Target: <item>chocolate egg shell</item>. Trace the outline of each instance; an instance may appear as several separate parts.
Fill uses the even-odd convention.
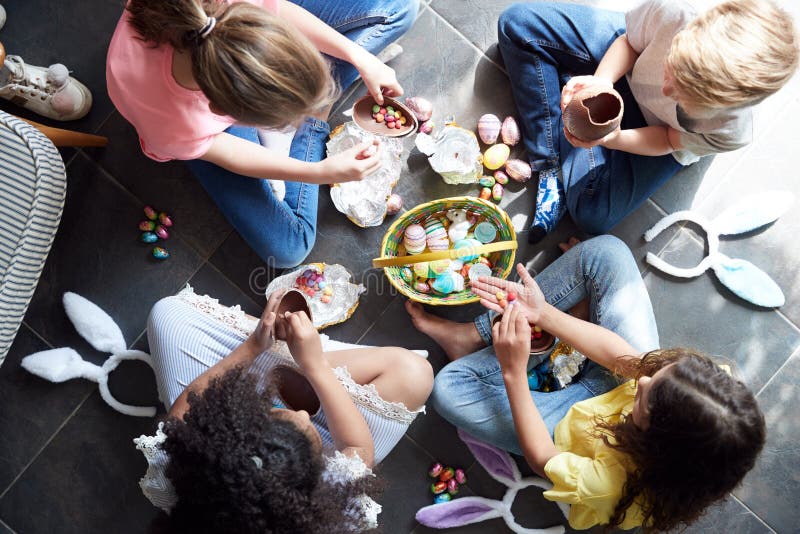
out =
[[[513,117],[509,116],[503,120],[500,131],[500,135],[503,142],[504,143],[512,146],[517,144],[520,139],[520,132],[519,127],[516,121]]]
[[[504,144],[499,144],[489,147],[485,152],[483,158],[483,163],[485,167],[491,170],[496,170],[503,166],[507,161],[510,154],[510,148]]]
[[[353,107],[353,121],[362,129],[368,132],[379,136],[390,137],[402,137],[415,132],[418,128],[419,122],[413,112],[402,103],[387,96],[384,96],[384,104],[383,108],[388,110],[389,107],[396,111],[400,111],[401,115],[407,117],[407,122],[403,125],[399,124],[395,127],[387,128],[385,122],[377,122],[373,116],[372,109],[376,103],[372,96],[368,95],[357,100]]]
[[[431,118],[433,106],[430,101],[422,97],[410,97],[405,99],[405,104],[413,113],[420,122],[428,121]]]
[[[485,114],[479,118],[477,130],[478,129],[479,138],[486,144],[492,145],[496,142],[500,132],[501,124],[500,120],[496,115],[490,114]]]
[[[493,175],[494,178],[496,182],[504,186],[508,184],[509,180],[509,178],[507,174],[501,170],[496,170]]]
[[[530,166],[527,162],[517,159],[509,159],[505,165],[505,171],[508,176],[515,181],[523,183],[529,181],[532,175],[532,171]]]
[[[624,103],[618,92],[611,87],[599,86],[591,86],[583,89],[575,94],[563,112],[563,122],[568,131],[574,136],[584,141],[593,141],[598,140],[615,130],[620,124],[624,110]]]
[[[402,209],[403,203],[402,199],[399,195],[395,194],[391,194],[388,198],[386,203],[387,211],[387,215],[394,215],[398,213]]]

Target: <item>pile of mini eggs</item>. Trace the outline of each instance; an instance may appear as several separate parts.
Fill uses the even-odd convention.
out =
[[[431,491],[434,495],[434,504],[444,503],[449,501],[458,493],[460,484],[465,484],[467,480],[464,470],[458,468],[446,467],[442,464],[436,461],[429,470],[428,474],[431,478],[436,479],[431,485]]]
[[[495,295],[495,297],[500,307],[505,310],[507,307],[516,303],[518,297],[516,292],[512,290],[505,292],[498,290]],[[543,337],[543,329],[537,325],[532,325],[531,336],[532,342]]]
[[[150,206],[145,206],[143,210],[147,219],[140,222],[138,227],[141,232],[140,240],[144,243],[151,244],[156,243],[159,239],[166,240],[170,237],[167,228],[171,227],[173,223],[169,215],[164,212],[159,212]],[[164,248],[156,245],[152,250],[152,256],[157,259],[163,260],[170,256],[169,252]]]
[[[528,181],[532,175],[532,170],[528,163],[520,159],[510,158],[511,152],[510,147],[516,145],[520,139],[520,130],[516,121],[512,116],[507,117],[501,122],[497,116],[492,114],[486,114],[480,117],[477,128],[479,137],[484,144],[490,145],[483,154],[483,164],[492,174],[483,175],[479,180],[481,188],[479,198],[486,200],[492,199],[496,202],[501,201],[504,191],[504,187],[508,184],[510,179],[523,183]],[[502,139],[502,143],[496,144],[498,136]]]
[[[326,280],[323,272],[312,268],[307,268],[301,275],[296,278],[294,287],[299,290],[305,293],[308,297],[313,298],[318,297],[321,302],[325,304],[330,303],[333,297],[333,289]]]
[[[408,118],[404,116],[400,110],[396,110],[391,106],[383,107],[375,103],[372,108],[372,116],[376,123],[384,123],[387,128],[391,129],[400,128],[406,125]]]
[[[427,249],[432,252],[452,249],[473,248],[495,241],[499,232],[491,222],[469,219],[465,209],[451,209],[446,212],[446,217],[432,216],[422,224],[412,224],[406,228],[403,241],[407,254],[412,255],[420,254]],[[400,268],[400,277],[418,292],[444,295],[464,291],[467,279],[474,280],[481,276],[492,276],[492,264],[489,259],[476,253],[466,255],[454,260],[448,259],[417,263]]]

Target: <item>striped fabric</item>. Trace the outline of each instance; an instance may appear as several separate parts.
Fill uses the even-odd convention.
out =
[[[66,177],[63,162],[58,151],[48,139],[32,126],[0,110],[0,364],[2,364],[18,330],[34,292],[60,222],[66,192]]]

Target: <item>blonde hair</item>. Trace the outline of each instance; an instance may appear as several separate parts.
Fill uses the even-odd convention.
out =
[[[130,13],[130,23],[142,39],[157,45],[164,43],[190,53],[193,76],[215,112],[227,115],[242,123],[269,128],[281,128],[330,105],[338,97],[338,89],[331,75],[328,63],[306,37],[264,9],[246,2],[228,3],[223,0],[131,0],[127,8]],[[216,17],[216,26],[203,38],[199,32],[206,24],[208,17]]]
[[[667,61],[678,91],[693,104],[708,108],[717,108],[755,104],[778,90],[791,78],[798,66],[798,35],[790,15],[770,0],[730,0],[714,7],[691,22],[673,38]]]

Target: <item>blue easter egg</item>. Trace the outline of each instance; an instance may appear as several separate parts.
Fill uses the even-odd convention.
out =
[[[169,252],[165,249],[161,247],[154,247],[152,251],[152,254],[154,258],[162,260],[167,258],[170,256]]]
[[[479,247],[483,244],[481,242],[475,239],[470,238],[466,238],[455,242],[454,247],[456,250],[464,248],[470,248]],[[478,258],[479,254],[469,254],[471,255],[459,256],[459,258],[466,262],[474,260]]]
[[[153,232],[143,232],[141,236],[141,240],[142,242],[150,244],[150,243],[154,243],[158,240],[158,236]]]
[[[451,501],[452,498],[450,494],[446,492],[438,494],[434,496],[434,504],[438,504],[447,502]]]

